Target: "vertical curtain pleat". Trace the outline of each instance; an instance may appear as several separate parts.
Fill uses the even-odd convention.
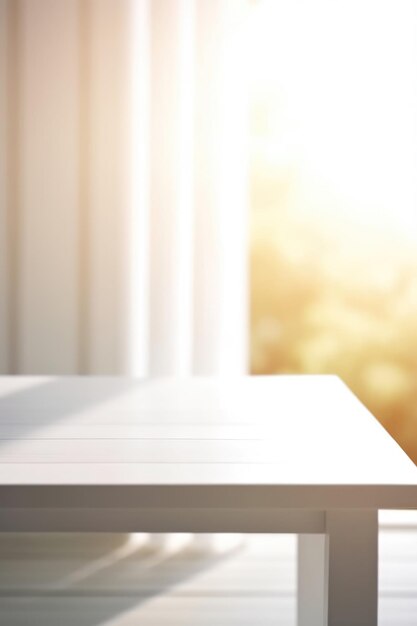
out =
[[[9,130],[8,126],[9,100],[10,95],[8,90],[9,78],[9,48],[10,42],[9,33],[10,25],[8,0],[0,0],[0,375],[9,372],[9,337],[10,333],[9,320],[9,294],[10,284],[9,279],[10,267],[9,263],[8,208],[9,193],[8,178],[8,163],[7,154]]]
[[[150,82],[151,0],[135,0],[132,5],[132,13],[130,37],[131,41],[131,85],[130,116],[132,121],[131,138],[130,183],[131,187],[130,232],[128,247],[130,256],[129,275],[129,307],[127,332],[128,348],[128,371],[133,375],[144,377],[149,373],[149,355],[150,347],[149,334],[150,240],[149,236],[150,216],[150,152],[149,148],[150,138]]]
[[[130,260],[129,239],[131,212],[131,148],[132,112],[130,106],[132,94],[131,65],[131,32],[132,3],[109,0],[89,0],[89,34],[87,50],[90,72],[88,84],[89,91],[87,101],[89,122],[83,148],[88,151],[87,165],[88,169],[86,219],[88,234],[86,261],[88,265],[87,314],[85,340],[88,344],[87,372],[102,374],[128,373],[129,285]]]
[[[150,153],[151,175],[150,212],[150,261],[149,374],[154,375],[190,374],[191,308],[192,199],[191,195],[192,175],[192,146],[191,142],[192,120],[192,111],[187,115],[184,109],[192,100],[191,84],[192,78],[191,46],[192,30],[189,13],[193,4],[191,0],[153,0],[151,6],[151,121]]]
[[[17,279],[18,293],[17,321],[19,335],[17,361],[20,373],[75,373],[78,368],[78,284],[77,259],[79,240],[78,205],[78,100],[79,8],[77,0],[19,0],[19,7],[19,92],[20,100],[18,104],[20,130],[18,152],[19,219],[18,248],[20,254]]]
[[[195,212],[194,247],[194,306],[193,369],[196,374],[210,375],[247,372],[247,243],[246,239],[248,194],[247,152],[248,122],[245,55],[247,48],[244,36],[245,20],[245,3],[238,0],[198,0],[196,15],[195,164],[194,204]]]

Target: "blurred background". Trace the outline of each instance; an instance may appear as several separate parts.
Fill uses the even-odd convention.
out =
[[[338,373],[413,459],[417,462],[417,172],[417,74],[414,67],[417,50],[417,8],[415,2],[328,2],[279,2],[260,0],[252,4],[251,27],[251,127],[250,265],[251,271],[251,370],[254,374],[293,373]]]

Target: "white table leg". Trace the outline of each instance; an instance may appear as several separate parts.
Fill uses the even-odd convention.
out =
[[[378,600],[378,512],[374,510],[334,510],[326,513],[326,579],[327,596],[326,601],[328,616],[327,626],[377,626]]]
[[[326,513],[326,535],[298,535],[298,626],[377,626],[378,590],[378,513],[374,510],[335,510]]]
[[[327,617],[327,613],[325,609],[325,597],[326,595],[325,584],[327,569],[325,562],[325,535],[315,534],[300,534],[298,537],[298,568],[297,572],[298,576],[297,585],[297,620],[298,626],[325,626]]]

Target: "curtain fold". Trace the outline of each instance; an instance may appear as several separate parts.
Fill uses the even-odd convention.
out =
[[[247,166],[244,21],[245,0],[0,0],[0,341],[0,373],[180,375],[244,372],[246,368],[247,320],[247,252],[246,248]]]

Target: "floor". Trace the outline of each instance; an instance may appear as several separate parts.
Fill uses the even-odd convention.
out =
[[[215,545],[215,550],[208,551],[201,539],[196,545],[191,536],[176,536],[152,542],[144,535],[121,536],[117,535],[0,535],[0,625],[5,626],[134,626],[238,626],[252,625],[267,626],[295,626],[296,538],[288,535],[276,536],[227,537],[228,545]],[[417,521],[414,517],[409,523],[401,517],[400,524],[393,517],[382,521],[380,537],[380,626],[417,626]]]

